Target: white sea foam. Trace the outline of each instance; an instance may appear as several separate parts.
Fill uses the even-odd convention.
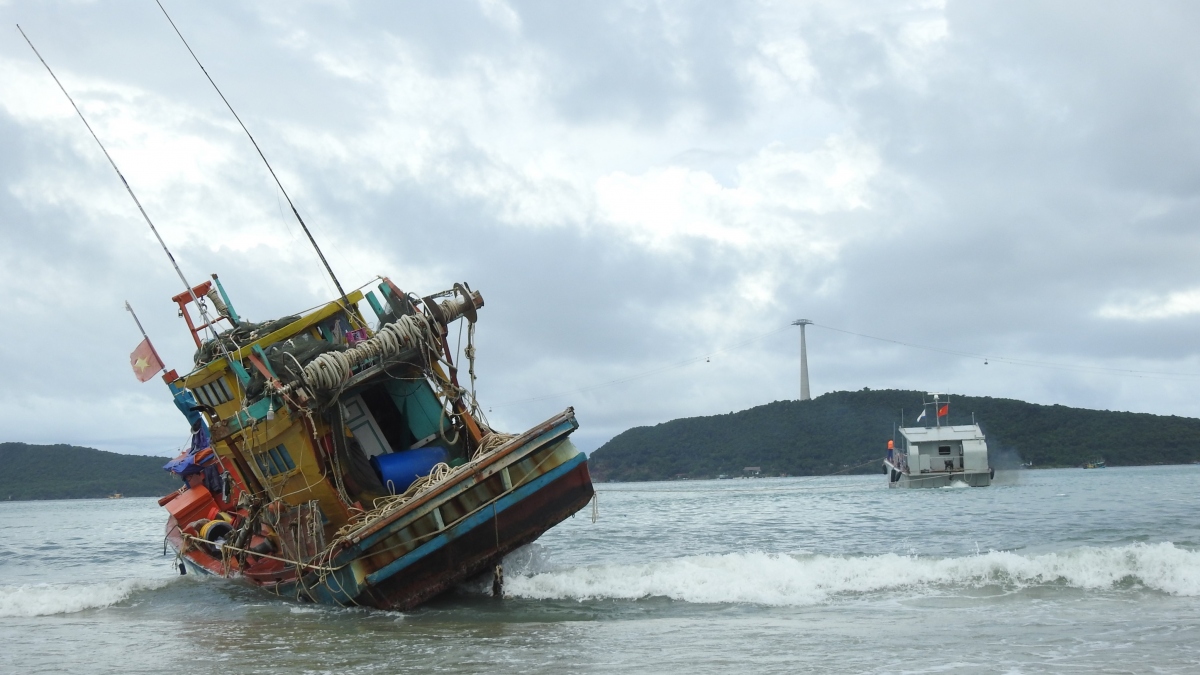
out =
[[[1124,581],[1173,595],[1200,596],[1200,552],[1178,548],[1169,542],[1108,548],[1083,547],[1063,552],[1033,555],[1000,552],[941,559],[890,554],[858,557],[748,553],[687,557],[642,564],[584,566],[523,576],[513,575],[504,580],[507,595],[537,599],[634,599],[660,596],[695,603],[743,603],[790,606],[817,604],[837,594],[944,587],[1063,585],[1083,589],[1109,589]]]
[[[132,579],[82,584],[32,584],[12,586],[0,585],[0,617],[29,617],[72,613],[84,610],[109,606],[127,599],[135,592],[160,588],[172,582],[174,578],[168,577],[163,579],[140,580]]]
[[[322,608],[311,606],[293,606],[289,608],[290,613],[295,614],[318,614],[322,612]]]

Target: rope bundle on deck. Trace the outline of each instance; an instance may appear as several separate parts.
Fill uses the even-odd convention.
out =
[[[322,391],[332,391],[343,387],[352,377],[354,368],[374,360],[379,362],[398,356],[404,351],[436,343],[430,318],[420,314],[402,316],[394,322],[385,325],[372,337],[342,352],[329,352],[322,354],[304,366],[304,376],[309,386]]]

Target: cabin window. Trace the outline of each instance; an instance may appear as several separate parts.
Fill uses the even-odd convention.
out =
[[[938,446],[938,454],[941,455],[947,455],[947,456],[951,454],[951,446]]]
[[[272,476],[282,474],[295,469],[294,463],[285,445],[281,444],[255,456],[260,469],[265,476]]]
[[[208,406],[212,405],[207,398],[206,393],[208,393],[204,391],[199,387],[191,389],[191,392],[193,396],[200,404]]]
[[[207,384],[191,389],[194,396],[200,403],[214,408],[218,405],[229,401],[234,398],[223,376]]]

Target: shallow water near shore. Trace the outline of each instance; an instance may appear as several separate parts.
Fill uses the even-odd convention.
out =
[[[506,560],[505,599],[489,598],[490,579],[478,579],[409,614],[323,607],[271,596],[231,582],[178,575],[162,546],[163,511],[150,499],[0,503],[0,672],[156,673],[184,668],[193,673],[588,672],[998,672],[1196,672],[1200,666],[1200,465],[1000,473],[991,488],[888,490],[883,476],[599,484],[598,522],[587,508]]]

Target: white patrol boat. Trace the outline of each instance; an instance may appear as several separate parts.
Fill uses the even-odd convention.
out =
[[[957,484],[974,487],[989,486],[995,471],[989,466],[985,436],[973,417],[970,425],[942,425],[943,419],[949,421],[949,397],[938,393],[929,393],[917,422],[925,421],[927,426],[901,427],[899,448],[894,441],[889,441],[887,455],[882,466],[890,487],[946,487]],[[931,422],[929,418],[930,407],[933,413]]]

